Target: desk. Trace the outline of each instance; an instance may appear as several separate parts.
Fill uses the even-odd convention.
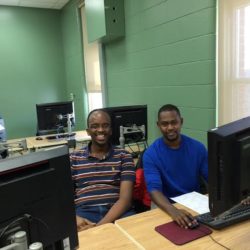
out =
[[[166,249],[170,250],[175,249],[188,249],[192,250],[203,249],[215,250],[224,249],[224,248],[215,243],[209,236],[206,236],[186,244],[179,246],[175,245],[162,236],[153,229],[160,224],[166,223],[172,220],[169,216],[158,208],[152,210],[139,214],[118,220],[115,223],[121,230],[124,233],[132,240],[138,244],[144,249],[149,250],[162,250]],[[250,220],[231,226],[221,230],[213,230],[212,237],[219,242],[232,250],[250,250]],[[196,214],[190,210],[186,208],[184,208],[194,214]],[[182,206],[178,204],[177,207],[181,208]]]
[[[79,249],[82,250],[136,250],[140,249],[137,245],[127,238],[126,235],[121,232],[114,224],[110,223],[103,225],[86,230],[78,233],[79,241]]]
[[[27,148],[30,149],[36,149],[46,147],[62,145],[64,144],[68,144],[68,141],[64,138],[57,139],[53,140],[49,140],[45,137],[49,135],[45,135],[45,136],[39,136],[40,137],[43,139],[41,140],[37,140],[38,135],[35,137],[28,137],[26,138]],[[89,137],[85,129],[84,131],[79,131],[73,132],[77,134],[73,137],[76,141],[77,142],[88,142],[90,139],[90,135]]]

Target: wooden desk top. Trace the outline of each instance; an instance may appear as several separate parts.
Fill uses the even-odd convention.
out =
[[[162,250],[166,249],[170,250],[175,249],[209,249],[209,250],[226,249],[221,246],[217,244],[208,236],[203,237],[194,241],[188,243],[181,246],[177,246],[155,231],[154,228],[159,225],[169,222],[172,220],[168,215],[158,208],[132,216],[121,219],[116,221],[115,224],[117,226],[121,229],[123,233],[127,234],[130,238],[137,242],[143,249],[150,250]],[[213,230],[212,237],[220,243],[224,245],[232,250],[245,250],[250,249],[250,220],[225,228],[221,230]],[[195,213],[190,210],[186,208],[184,209],[189,210],[193,214]],[[178,204],[177,207],[184,207]]]
[[[79,249],[82,250],[136,250],[141,249],[134,243],[113,224],[112,223],[108,223],[103,225],[86,230],[78,233],[79,241]]]
[[[68,142],[65,138],[61,138],[53,140],[49,140],[45,138],[49,135],[45,135],[45,136],[28,137],[26,138],[27,148],[30,149],[34,149],[46,147],[61,145],[63,144],[67,144]],[[89,141],[90,139],[90,138],[87,134],[86,130],[82,130],[84,131],[75,131],[76,135],[73,138],[78,142]],[[40,137],[43,139],[41,140],[37,140],[38,137]]]

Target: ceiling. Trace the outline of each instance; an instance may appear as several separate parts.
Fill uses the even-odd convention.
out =
[[[60,9],[70,0],[0,0],[0,6],[2,5],[15,6],[24,7],[43,8],[56,9]]]

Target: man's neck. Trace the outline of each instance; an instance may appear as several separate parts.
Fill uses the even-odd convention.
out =
[[[167,146],[173,149],[178,149],[180,147],[181,143],[181,137],[180,137],[174,141],[170,141],[165,138],[164,139],[165,144],[169,145]]]
[[[107,155],[109,151],[111,146],[109,145],[111,144],[100,145],[91,143],[90,147],[90,151],[91,155],[97,158],[103,159],[103,157]]]

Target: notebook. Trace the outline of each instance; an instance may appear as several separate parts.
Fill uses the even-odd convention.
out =
[[[196,228],[194,229],[185,229],[180,227],[176,222],[172,221],[173,222],[166,223],[155,227],[155,230],[162,235],[172,242],[177,245],[182,245],[189,242],[207,235],[212,233],[211,229],[201,224]]]

